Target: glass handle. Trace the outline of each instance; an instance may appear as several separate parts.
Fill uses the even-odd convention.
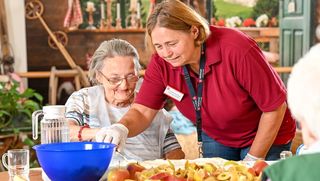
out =
[[[39,110],[32,113],[32,130],[33,138],[35,141],[38,137],[38,128],[39,116],[42,115],[43,115],[43,111],[41,110]]]
[[[2,163],[6,169],[8,169],[8,165],[6,159],[7,156],[8,158],[8,153],[4,153],[2,156]]]

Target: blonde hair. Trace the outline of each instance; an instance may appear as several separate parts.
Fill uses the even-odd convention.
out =
[[[133,57],[134,60],[135,72],[137,76],[140,70],[141,70],[141,66],[139,62],[139,56],[137,50],[128,42],[124,40],[118,39],[113,39],[111,40],[102,42],[92,56],[89,68],[89,79],[92,83],[94,85],[99,83],[96,77],[97,73],[97,71],[102,70],[102,69],[104,65],[104,60],[107,58],[112,58],[116,56],[129,56]]]
[[[157,4],[154,10],[150,15],[147,21],[146,29],[147,29],[145,38],[146,46],[154,51],[155,51],[154,47],[152,43],[151,34],[153,30],[156,26],[168,28],[169,29],[182,31],[186,32],[190,32],[192,26],[199,28],[199,33],[198,37],[195,41],[195,45],[198,46],[206,40],[210,33],[209,25],[207,21],[203,17],[190,7],[183,3],[178,0],[165,0],[158,4]]]

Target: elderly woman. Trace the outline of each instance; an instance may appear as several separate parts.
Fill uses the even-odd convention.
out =
[[[319,169],[320,157],[320,86],[319,82],[320,72],[320,43],[311,49],[309,53],[304,56],[294,67],[288,81],[288,104],[293,116],[301,123],[303,141],[307,148],[305,155],[301,155],[290,158],[272,165],[265,170],[264,175],[264,179],[277,180],[317,180],[320,175]]]
[[[71,95],[66,104],[66,116],[70,123],[70,137],[72,141],[86,141],[95,140],[100,142],[104,140],[107,128],[118,121],[129,109],[134,99],[136,86],[139,79],[138,75],[140,68],[138,53],[134,47],[126,41],[118,39],[113,39],[102,43],[93,55],[89,70],[89,78],[96,86],[81,89]],[[137,160],[150,160],[162,158],[171,159],[180,159],[185,157],[175,136],[172,132],[169,126],[172,119],[165,110],[160,110],[157,114],[153,121],[145,131],[138,135],[127,140],[123,150],[120,150],[126,158]]]

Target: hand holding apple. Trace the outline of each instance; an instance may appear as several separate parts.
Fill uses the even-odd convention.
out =
[[[264,169],[265,168],[268,166],[269,166],[268,163],[263,160],[257,160],[254,164],[252,168],[253,168],[257,176],[261,175],[260,174]]]

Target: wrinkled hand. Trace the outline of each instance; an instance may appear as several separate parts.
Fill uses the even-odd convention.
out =
[[[97,142],[99,142],[112,143],[117,145],[117,150],[120,152],[125,144],[129,130],[122,124],[118,123],[117,123],[108,127],[104,127],[102,128],[96,133],[95,138]]]
[[[263,158],[259,158],[252,155],[248,153],[247,154],[243,160],[244,161],[252,161],[261,160],[265,160]]]

